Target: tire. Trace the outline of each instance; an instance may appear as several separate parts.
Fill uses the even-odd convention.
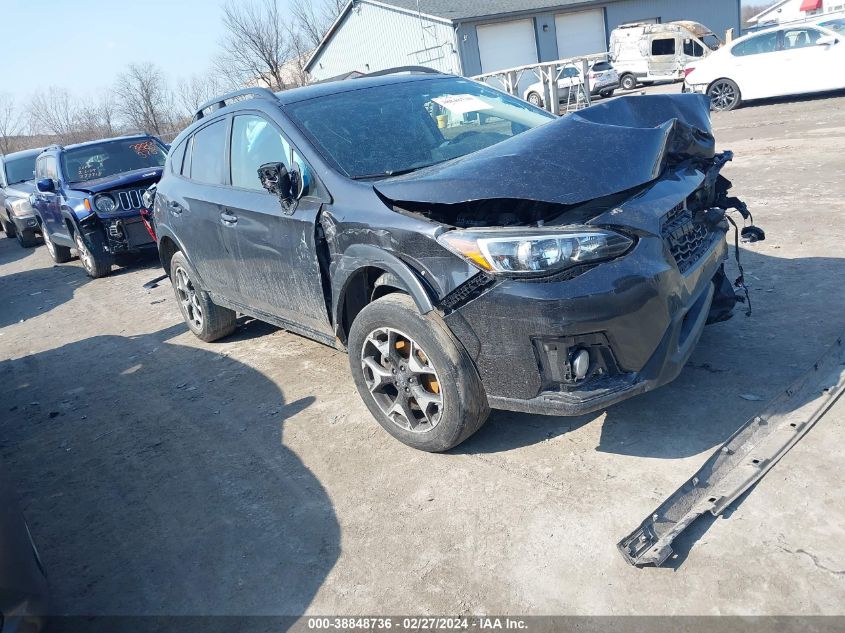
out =
[[[636,77],[631,74],[624,74],[620,79],[620,85],[622,89],[627,90],[632,90],[636,88],[638,83]]]
[[[16,231],[16,236],[21,247],[26,248],[30,248],[35,247],[38,243],[37,235],[33,230],[29,229]]]
[[[71,249],[68,247],[60,245],[55,245],[45,227],[42,226],[42,232],[47,249],[54,262],[60,264],[69,262],[72,258]]]
[[[112,266],[112,262],[110,257],[104,254],[102,246],[102,238],[97,233],[93,232],[86,234],[79,230],[74,232],[74,240],[79,257],[85,271],[92,278],[101,278],[110,274]]]
[[[9,220],[1,216],[0,217],[0,223],[7,238],[14,238],[16,235],[16,228],[14,224]]]
[[[200,339],[206,342],[212,342],[230,334],[236,329],[236,313],[230,309],[214,304],[206,292],[197,285],[197,277],[182,252],[178,252],[173,255],[170,265],[170,276],[178,304],[183,317],[190,330]]]
[[[355,319],[350,329],[348,347],[351,372],[359,394],[374,417],[387,432],[406,445],[426,452],[442,452],[455,447],[476,432],[485,422],[490,412],[484,389],[473,362],[436,313],[420,314],[411,298],[403,293],[392,293],[365,306]]]
[[[615,89],[611,89],[613,90],[607,90],[600,92],[600,96],[603,98],[609,98],[613,96],[615,91]]]
[[[527,97],[527,101],[533,105],[537,107],[544,108],[543,100],[542,96],[535,92],[530,92]]]
[[[726,78],[722,78],[715,81],[708,87],[707,94],[711,100],[711,109],[715,111],[730,111],[736,109],[741,103],[741,93],[736,83]]]

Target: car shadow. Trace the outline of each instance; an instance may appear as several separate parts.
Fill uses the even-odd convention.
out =
[[[18,359],[0,362],[0,400],[4,409],[0,426],[0,454],[7,462],[51,582],[54,615],[302,615],[336,561],[340,551],[340,530],[331,501],[318,480],[283,441],[284,426],[314,402],[313,396],[289,402],[276,384],[261,373],[225,355],[174,343],[170,339],[188,331],[182,323],[153,334],[132,337],[97,336]]]
[[[743,102],[735,111],[740,111],[758,106],[771,105],[786,103],[799,103],[828,100],[827,99],[839,98],[845,95],[845,90],[835,90],[808,94],[794,95],[790,95],[778,97],[774,97]]]
[[[25,258],[36,252],[36,248],[22,248],[16,238],[10,238],[6,237],[5,233],[0,233],[0,265],[6,265]]]

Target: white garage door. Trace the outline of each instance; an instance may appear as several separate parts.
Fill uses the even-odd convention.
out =
[[[533,20],[529,19],[477,26],[477,34],[482,70],[485,73],[534,63],[538,62]]]
[[[602,10],[598,9],[556,15],[555,20],[556,32],[559,58],[565,58],[608,51],[607,49],[604,14]]]

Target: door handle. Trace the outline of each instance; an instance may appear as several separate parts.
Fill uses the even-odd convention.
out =
[[[226,225],[230,226],[236,224],[238,220],[237,216],[233,214],[228,210],[225,210],[221,212],[221,221]]]
[[[179,215],[184,211],[184,207],[179,203],[174,201],[170,201],[168,205],[172,214]]]

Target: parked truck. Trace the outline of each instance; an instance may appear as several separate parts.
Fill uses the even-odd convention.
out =
[[[706,56],[721,46],[721,40],[708,28],[700,23],[689,21],[678,21],[663,24],[645,23],[634,23],[620,26],[612,31],[610,41],[610,58],[620,77],[620,86],[627,91],[633,89],[639,84],[650,84],[662,81],[678,81],[684,78],[684,66]]]

